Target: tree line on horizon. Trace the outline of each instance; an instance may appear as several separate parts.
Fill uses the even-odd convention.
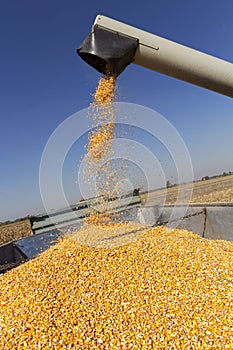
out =
[[[233,171],[225,172],[225,171],[221,174],[210,176],[205,176],[200,179],[203,181],[215,178],[229,176],[229,175],[233,175]]]

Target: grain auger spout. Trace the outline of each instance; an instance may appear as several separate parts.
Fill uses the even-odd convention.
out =
[[[102,15],[98,15],[95,20],[91,33],[77,50],[78,54],[89,64],[100,72],[105,75],[113,74],[118,75],[131,63],[136,64],[167,75],[208,89],[233,98],[233,64],[218,58],[179,44],[117,21]]]
[[[138,40],[134,38],[127,37],[124,35],[107,30],[100,27],[96,25],[93,30],[89,35],[84,41],[79,49],[77,49],[78,54],[88,63],[100,72],[105,75],[112,74],[119,75],[125,68],[129,64],[133,61],[135,53],[137,49],[138,45]]]

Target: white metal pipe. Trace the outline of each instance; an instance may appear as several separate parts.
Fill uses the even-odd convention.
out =
[[[99,14],[95,20],[93,27],[97,26],[106,30],[137,39],[139,43],[134,59],[133,63],[182,80],[208,89],[233,98],[233,64],[218,58],[171,41],[120,22]]]

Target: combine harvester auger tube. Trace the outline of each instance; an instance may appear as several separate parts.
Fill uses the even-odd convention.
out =
[[[233,97],[233,64],[218,58],[171,41],[131,26],[102,15],[98,15],[95,20],[91,32],[78,49],[77,51],[81,58],[100,72],[104,74],[114,74],[119,75],[131,62],[144,67],[167,75],[231,97]]]

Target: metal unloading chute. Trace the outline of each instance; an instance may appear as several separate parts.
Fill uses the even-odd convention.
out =
[[[126,37],[103,29],[96,26],[92,33],[86,38],[81,47],[77,50],[80,56],[88,63],[100,72],[106,75],[114,73],[114,74],[119,75],[125,68],[128,64],[132,62],[138,45],[138,40]]]
[[[77,50],[78,54],[89,64],[103,74],[114,74],[119,75],[130,63],[134,63],[156,71],[228,96],[233,98],[233,64],[215,57],[168,40],[155,35],[104,16],[98,15],[95,20],[91,33]]]

